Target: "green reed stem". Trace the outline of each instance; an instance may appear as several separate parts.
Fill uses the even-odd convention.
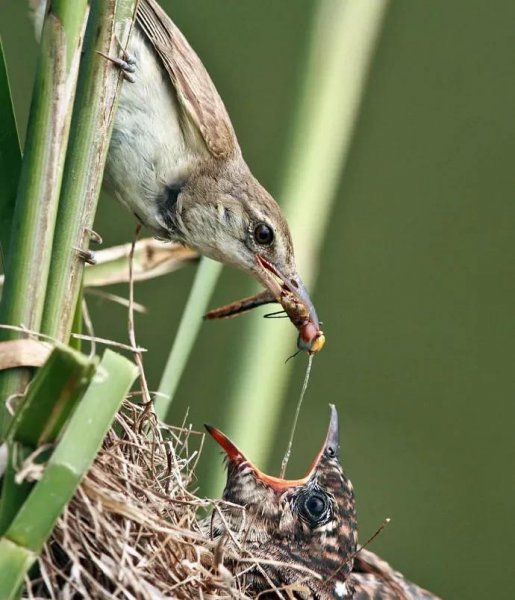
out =
[[[349,150],[370,63],[387,6],[387,0],[361,0],[357,3],[338,0],[322,0],[317,3],[302,90],[293,126],[293,133],[279,198],[290,225],[294,239],[298,266],[303,280],[312,290],[315,283],[319,258],[337,189]],[[262,319],[254,314],[249,327],[239,363],[234,371],[239,375],[229,397],[224,428],[228,433],[237,432],[238,438],[245,441],[245,453],[260,464],[266,464],[272,449],[278,423],[283,407],[292,367],[283,362],[294,350],[295,330],[290,336],[278,337],[273,328],[263,328]],[[212,488],[213,494],[223,486],[220,475]],[[330,329],[325,332],[328,344],[332,343]],[[323,352],[316,360],[323,360]],[[266,394],[262,389],[266,380]]]

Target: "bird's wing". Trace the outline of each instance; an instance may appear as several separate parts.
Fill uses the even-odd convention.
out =
[[[440,600],[438,597],[404,578],[402,574],[396,571],[385,561],[372,552],[362,548],[355,557],[353,570],[348,582],[356,589],[352,600],[366,600],[374,598],[380,598],[384,600]]]
[[[346,582],[349,590],[351,590],[351,596],[352,600],[373,600],[377,599],[386,600],[406,600],[405,594],[401,596],[398,591],[391,588],[381,579],[375,575],[353,572],[349,577]]]
[[[203,64],[180,31],[155,0],[140,0],[137,15],[137,23],[156,52],[171,80],[176,91],[178,99],[190,119],[196,126],[200,132],[210,153],[217,158],[227,158],[239,148],[232,125],[222,100]]]

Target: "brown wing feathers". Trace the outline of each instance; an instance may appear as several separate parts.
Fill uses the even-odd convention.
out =
[[[188,116],[199,130],[211,154],[217,158],[226,158],[237,150],[238,146],[232,125],[222,100],[201,61],[182,34],[155,0],[140,0],[137,15],[137,23],[157,53],[176,90],[178,99]]]

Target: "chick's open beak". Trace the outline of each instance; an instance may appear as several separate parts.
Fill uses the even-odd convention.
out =
[[[266,485],[280,493],[289,488],[303,485],[310,479],[323,457],[338,458],[339,452],[339,435],[338,414],[335,406],[331,404],[330,407],[331,413],[329,425],[325,440],[320,450],[315,457],[306,474],[303,478],[292,480],[280,478],[268,475],[261,471],[249,460],[244,455],[241,451],[228,437],[215,427],[209,425],[205,425],[206,429],[222,448],[226,454],[229,463],[235,466],[241,465],[243,463],[249,466],[254,472],[255,477]]]

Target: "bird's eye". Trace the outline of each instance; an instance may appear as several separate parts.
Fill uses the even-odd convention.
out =
[[[274,235],[273,230],[269,226],[264,223],[259,223],[254,230],[254,238],[257,243],[261,245],[270,245],[274,239]]]
[[[313,525],[318,525],[327,515],[329,504],[327,497],[319,492],[315,492],[306,496],[303,503],[303,507],[305,514]]]

